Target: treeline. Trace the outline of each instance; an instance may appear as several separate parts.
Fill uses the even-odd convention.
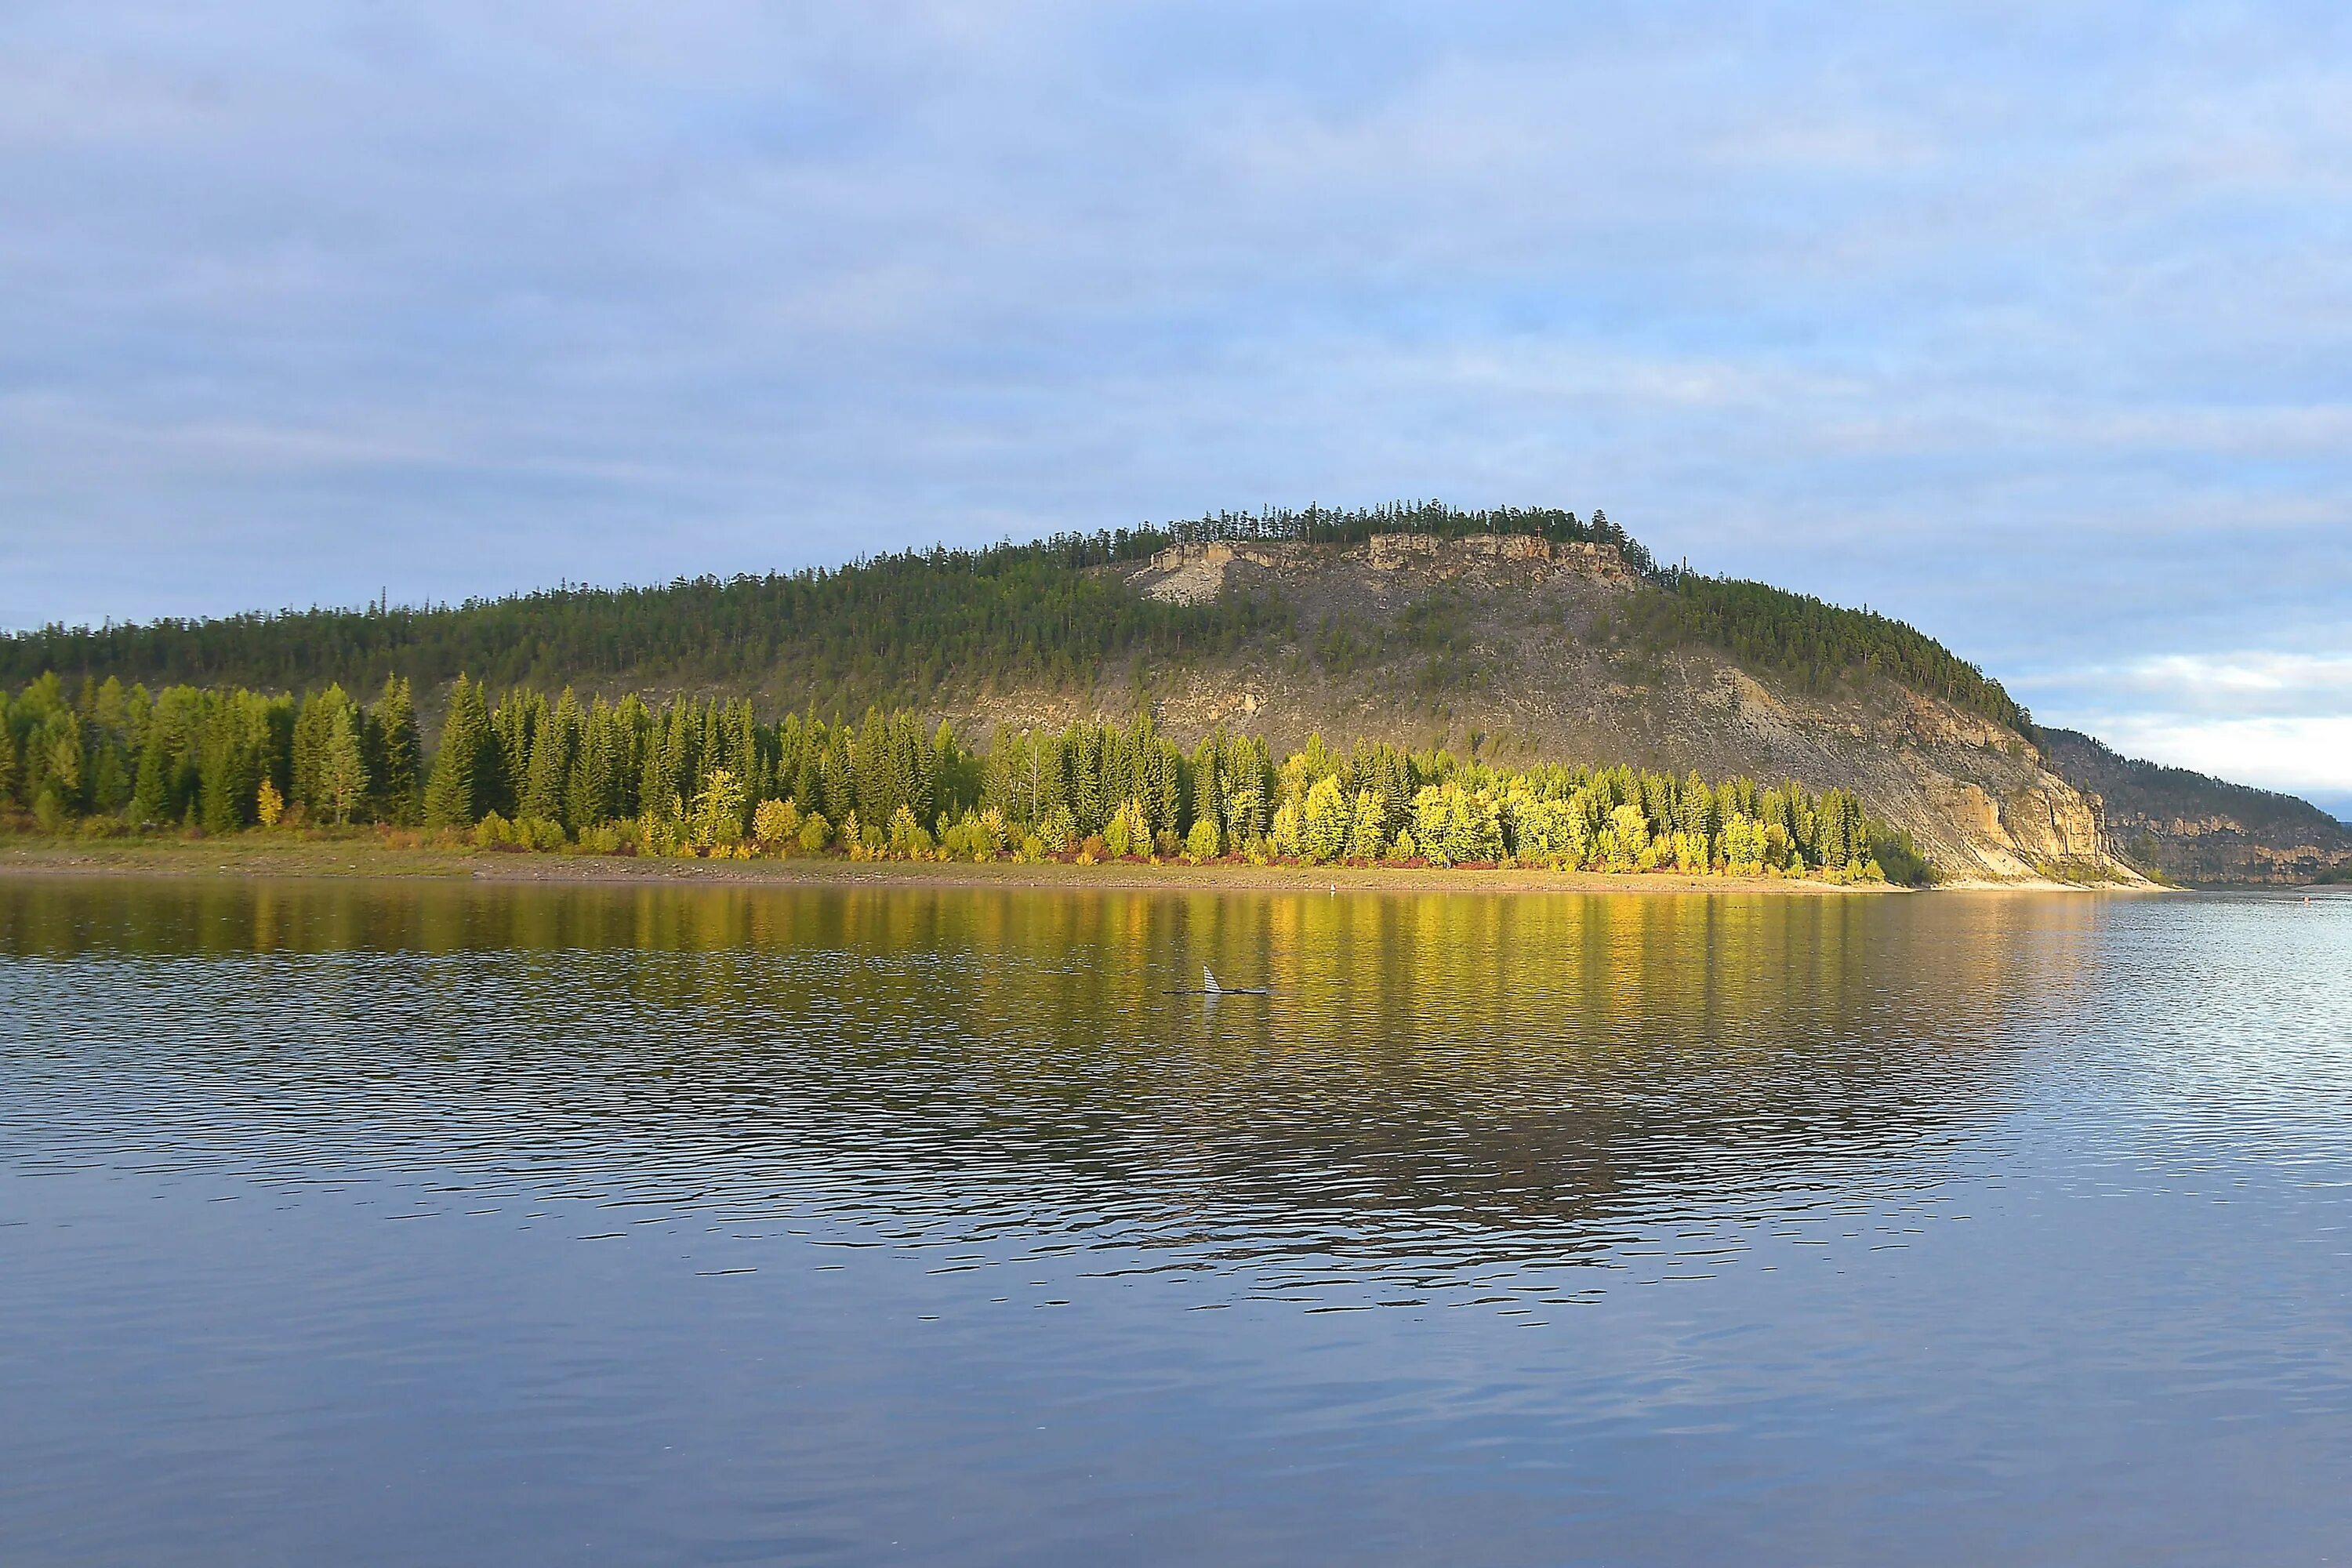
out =
[[[1625,613],[1636,631],[1654,643],[1697,642],[1723,648],[1747,666],[1778,671],[1810,690],[1822,690],[1837,679],[1859,676],[1885,678],[2027,734],[2032,720],[1996,679],[1907,624],[1870,611],[1852,609],[1756,582],[1704,576],[1675,568],[1652,574],[1660,592],[1631,599]]]
[[[278,821],[290,802],[299,805],[311,822],[416,824],[421,807],[421,745],[410,685],[398,678],[387,681],[373,704],[362,706],[334,685],[299,702],[289,696],[176,685],[151,696],[145,686],[85,680],[71,700],[54,673],[27,684],[11,700],[0,691],[0,808],[24,812],[40,829],[173,827],[224,833]]]
[[[1246,635],[1290,624],[1279,604],[1244,595],[1191,606],[1145,599],[1117,580],[1083,569],[1164,549],[1173,534],[1150,530],[1060,536],[1035,543],[888,554],[841,568],[615,589],[566,587],[433,608],[320,609],[78,628],[58,626],[0,637],[0,684],[18,684],[51,669],[77,679],[295,689],[334,681],[363,690],[397,677],[435,690],[463,669],[498,684],[555,684],[628,676],[667,684],[736,685],[808,692],[845,707],[924,701],[947,682],[1070,685],[1092,681],[1105,660],[1129,654],[1169,658],[1228,651]]]
[[[999,730],[983,751],[905,710],[870,710],[856,722],[802,713],[763,722],[749,700],[610,700],[457,680],[428,768],[423,766],[409,686],[395,677],[366,705],[332,685],[300,700],[251,692],[84,682],[73,697],[49,674],[0,705],[0,800],[49,832],[241,828],[373,822],[469,835],[479,846],[661,854],[827,853],[916,858],[1164,857],[1544,867],[1922,879],[1927,870],[1906,837],[1871,821],[1853,795],[1612,768],[1546,764],[1508,771],[1449,753],[1362,742],[1339,752],[1314,736],[1304,749],[1277,758],[1262,738],[1220,731],[1186,749],[1148,718],[1048,731]]]
[[[433,607],[320,608],[0,634],[0,684],[19,684],[49,670],[79,679],[296,689],[330,681],[368,690],[396,676],[435,690],[463,669],[498,684],[556,685],[611,678],[803,691],[848,707],[923,701],[947,680],[1072,684],[1092,679],[1105,659],[1133,652],[1160,657],[1227,651],[1245,635],[1292,628],[1280,605],[1244,595],[1194,606],[1148,600],[1088,568],[1145,557],[1180,540],[1261,539],[1351,543],[1381,532],[1515,532],[1611,543],[1645,571],[1649,553],[1598,511],[1589,521],[1557,509],[1458,510],[1433,501],[1352,510],[1272,510],[965,550],[908,551],[828,569],[614,589],[570,586]]]
[[[1433,500],[1348,510],[1275,509],[972,550],[908,551],[833,569],[606,590],[571,586],[449,606],[310,610],[0,635],[0,686],[56,671],[72,679],[297,689],[334,682],[369,691],[395,678],[436,692],[462,669],[499,686],[632,683],[806,693],[826,710],[929,705],[942,691],[992,685],[1087,686],[1118,658],[1167,661],[1231,653],[1246,641],[1276,636],[1343,647],[1347,628],[1306,629],[1281,599],[1234,593],[1195,605],[1147,599],[1097,566],[1143,558],[1181,540],[1270,540],[1344,544],[1387,533],[1517,533],[1611,545],[1653,589],[1627,601],[1633,627],[1655,643],[1702,642],[1818,689],[1841,678],[1882,675],[2021,730],[2031,721],[1997,681],[1906,624],[1759,584],[1706,577],[1661,564],[1604,514],[1538,508],[1455,509]]]
[[[1594,542],[1612,546],[1637,574],[1654,577],[1660,570],[1648,550],[1597,510],[1585,521],[1570,510],[1550,508],[1458,509],[1433,500],[1357,509],[1264,509],[1257,512],[1219,511],[1144,531],[1133,538],[1151,536],[1190,542],[1218,541],[1265,541],[1352,544],[1383,534],[1410,533],[1456,539],[1480,534],[1538,535],[1554,542]]]

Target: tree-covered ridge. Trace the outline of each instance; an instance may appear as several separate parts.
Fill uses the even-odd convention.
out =
[[[1907,624],[1867,610],[1853,609],[1753,581],[1711,577],[1671,568],[1653,574],[1661,593],[1634,598],[1627,614],[1637,632],[1658,643],[1694,642],[1722,648],[1746,666],[1780,672],[1809,690],[1822,690],[1841,678],[1885,678],[2021,732],[2031,733],[2032,719],[1996,679]]]
[[[572,586],[434,607],[317,608],[0,634],[0,683],[17,684],[51,670],[73,678],[296,689],[333,681],[369,689],[395,676],[434,689],[463,669],[497,682],[557,683],[625,678],[690,684],[764,682],[853,705],[927,698],[951,673],[958,680],[1075,682],[1090,679],[1102,659],[1133,651],[1164,658],[1219,650],[1251,631],[1283,624],[1277,607],[1246,597],[1196,607],[1146,600],[1087,568],[1145,557],[1180,540],[1248,539],[1348,543],[1384,532],[1514,532],[1613,543],[1643,567],[1648,554],[1598,512],[1588,521],[1549,508],[1465,510],[1426,501],[1344,511],[1318,508],[1209,514],[1196,520],[967,550],[906,551],[830,569],[607,589]]]
[[[629,677],[677,684],[762,683],[852,705],[924,699],[948,680],[1067,683],[1091,679],[1103,658],[1130,653],[1164,657],[1218,650],[1279,619],[1278,607],[1245,595],[1199,605],[1160,604],[1085,568],[1148,553],[1170,542],[1168,532],[1119,531],[972,551],[930,550],[880,556],[841,568],[614,589],[568,587],[433,608],[319,609],[83,628],[55,627],[0,637],[0,682],[17,683],[52,670],[74,678],[297,689],[335,681],[369,689],[395,676],[434,689],[465,669],[498,682],[596,680]]]
[[[1556,542],[1591,542],[1612,546],[1637,574],[1654,576],[1659,570],[1649,552],[1597,509],[1588,521],[1565,509],[1545,508],[1460,509],[1433,500],[1357,509],[1265,509],[1255,513],[1221,511],[1141,531],[1129,539],[1157,538],[1171,542],[1264,541],[1347,545],[1388,534],[1422,534],[1445,539],[1485,534],[1538,535]]]
[[[408,684],[395,677],[365,706],[332,685],[300,700],[247,691],[84,681],[74,696],[51,674],[0,703],[0,807],[50,832],[236,831],[298,824],[421,824],[488,846],[659,854],[839,853],[913,858],[1165,857],[1471,865],[1503,863],[1630,872],[1660,869],[1915,879],[1926,871],[1907,839],[1872,822],[1851,793],[1556,763],[1507,771],[1444,752],[1360,742],[1342,752],[1316,738],[1279,759],[1262,738],[1218,731],[1185,751],[1144,715],[1127,724],[1076,724],[1058,731],[999,730],[983,753],[906,710],[870,710],[856,723],[800,713],[764,722],[749,699],[593,700],[457,681],[429,769],[423,766]]]
[[[807,693],[825,706],[923,704],[950,687],[1089,684],[1108,660],[1132,655],[1163,661],[1228,652],[1258,635],[1334,639],[1333,627],[1311,634],[1276,600],[1231,594],[1200,605],[1159,602],[1090,567],[1141,559],[1178,541],[1261,540],[1346,545],[1381,534],[1522,534],[1613,547],[1653,591],[1633,596],[1627,615],[1653,641],[1705,643],[1818,689],[1842,677],[1881,675],[2020,730],[2031,721],[1996,680],[1905,623],[1769,586],[1664,567],[1606,516],[1550,509],[1464,510],[1432,501],[1350,510],[1268,510],[971,550],[908,551],[829,569],[614,589],[569,587],[430,608],[320,609],[0,635],[0,685],[55,671],[69,678],[298,689],[333,681],[364,690],[397,677],[430,692],[464,669],[499,684],[648,683]]]

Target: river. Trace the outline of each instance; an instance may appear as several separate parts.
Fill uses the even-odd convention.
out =
[[[2311,1563],[2352,1541],[2352,897],[1935,894],[1896,898],[440,885],[33,878],[0,882],[0,1555],[8,1564],[825,1563]],[[1267,995],[1193,994],[1203,970]]]

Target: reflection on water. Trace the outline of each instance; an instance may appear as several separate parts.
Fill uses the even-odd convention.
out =
[[[0,1404],[38,1416],[0,1436],[0,1553],[11,1561],[824,1560],[1550,1560],[2081,1561],[2129,1548],[2135,1561],[2293,1560],[2352,1523],[2323,1477],[2352,1457],[2343,1214],[2352,903],[2074,899],[1354,895],[32,881],[0,886]],[[1267,996],[1181,995],[1204,965]]]

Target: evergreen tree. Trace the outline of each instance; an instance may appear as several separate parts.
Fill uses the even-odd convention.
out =
[[[566,816],[565,798],[577,747],[580,716],[576,697],[567,687],[553,708],[540,704],[531,715],[534,732],[530,743],[526,773],[517,814],[523,820],[563,824]]]
[[[795,759],[789,796],[804,816],[820,809],[824,798],[824,742],[821,726],[813,712],[802,722],[796,740]]]
[[[461,674],[454,685],[424,799],[424,820],[427,826],[469,827],[488,811],[497,764],[497,744],[480,688]]]
[[[47,716],[44,727],[44,793],[53,796],[59,809],[69,814],[79,813],[84,805],[86,752],[81,719],[69,709],[59,706]]]
[[[212,706],[207,714],[199,765],[201,773],[199,816],[203,827],[211,834],[236,833],[257,820],[260,784],[272,781],[270,702],[251,693],[237,690]]]
[[[412,826],[421,818],[423,773],[420,741],[409,681],[404,677],[387,677],[371,718],[370,731],[376,754],[372,770],[378,795],[377,811],[384,821],[399,826]]]
[[[362,808],[369,794],[369,779],[361,743],[358,716],[352,704],[344,700],[333,706],[319,766],[318,788],[320,803],[338,825],[345,824]]]
[[[856,811],[857,795],[856,773],[852,762],[848,733],[845,725],[838,721],[828,727],[822,759],[822,813],[836,824],[845,823]]]
[[[490,716],[490,730],[496,744],[486,757],[487,767],[477,786],[480,814],[494,811],[507,819],[520,816],[518,797],[528,773],[530,747],[545,709],[545,700],[537,693],[518,689],[505,693]]]
[[[563,820],[567,829],[574,834],[623,815],[617,795],[617,721],[608,703],[600,697],[592,704],[583,721],[565,783]]]
[[[340,685],[331,684],[299,705],[292,731],[289,800],[314,818],[335,816],[339,821],[346,820],[358,803],[347,801],[340,809],[331,799],[325,780],[330,752],[338,733],[350,729],[356,747],[360,736],[352,704]],[[353,771],[364,773],[363,765],[354,763]]]
[[[1205,822],[1221,828],[1225,819],[1224,795],[1219,752],[1219,735],[1213,734],[1203,739],[1192,752],[1190,763],[1192,784],[1191,820],[1196,823]]]

